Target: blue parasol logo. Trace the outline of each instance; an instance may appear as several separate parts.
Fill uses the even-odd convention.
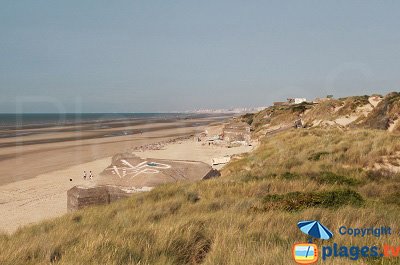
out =
[[[302,221],[297,223],[297,225],[301,231],[309,236],[310,236],[312,242],[312,238],[322,239],[327,240],[333,237],[333,233],[327,228],[319,222],[317,221]]]
[[[314,238],[327,240],[333,237],[333,233],[327,228],[318,221],[302,221],[297,223],[297,225],[302,232],[309,236],[308,243],[297,243],[293,245],[292,252],[293,257],[297,264],[312,264],[318,261],[318,249],[317,245],[312,242]]]

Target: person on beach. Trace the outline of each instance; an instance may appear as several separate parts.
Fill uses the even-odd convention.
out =
[[[86,176],[86,171],[84,171],[83,174],[83,179],[86,180],[87,174]]]
[[[92,171],[90,171],[89,178],[92,179],[93,179]]]

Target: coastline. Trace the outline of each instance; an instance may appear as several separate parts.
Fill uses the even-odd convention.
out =
[[[14,158],[0,159],[0,172],[18,172],[12,168],[18,163],[20,175],[15,175],[11,181],[5,181],[3,177],[0,181],[0,210],[4,216],[0,222],[0,232],[12,233],[22,226],[63,215],[67,213],[66,194],[69,189],[77,185],[95,185],[97,175],[105,169],[110,163],[113,155],[118,153],[129,152],[141,157],[145,157],[202,161],[210,165],[212,157],[238,154],[250,151],[254,147],[238,147],[230,148],[206,145],[194,141],[192,135],[203,131],[210,126],[221,127],[221,121],[213,119],[189,120],[171,122],[167,128],[160,126],[158,130],[153,130],[134,135],[118,136],[107,138],[102,141],[96,138],[83,141],[63,142],[21,146],[14,147],[16,154],[22,153]],[[92,171],[94,175],[94,180],[82,180],[83,170]],[[0,148],[0,155],[5,154],[8,148]],[[147,124],[145,128],[157,128],[155,124]]]
[[[34,135],[27,135],[11,138],[0,138],[0,186],[9,183],[24,180],[45,173],[111,156],[138,146],[158,142],[169,139],[197,133],[203,130],[209,124],[221,122],[228,117],[210,117],[191,119],[165,121],[161,123],[152,123],[152,120],[148,121],[144,121],[139,125],[132,126],[128,124],[124,127],[112,128],[103,128],[106,127],[112,127],[113,122],[94,123],[93,125],[98,127],[82,128],[78,127],[71,131],[64,131],[64,127],[54,128],[42,128]],[[115,133],[135,130],[133,134]],[[111,135],[106,137],[103,135]]]

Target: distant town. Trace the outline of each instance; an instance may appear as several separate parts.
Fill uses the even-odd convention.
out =
[[[269,107],[267,106],[263,106],[261,107],[250,107],[248,108],[244,107],[240,108],[218,109],[200,109],[185,111],[185,113],[191,113],[212,114],[219,114],[217,113],[226,114],[230,114],[235,113],[233,114],[250,113],[255,113],[263,110]],[[328,95],[325,97],[321,98],[317,98],[311,101],[308,101],[307,98],[289,98],[288,97],[286,101],[281,101],[273,102],[273,105],[276,106],[292,105],[299,104],[304,103],[302,102],[317,103],[322,102],[328,100],[333,99],[333,95]]]
[[[245,108],[240,108],[220,109],[200,109],[185,111],[185,113],[190,113],[209,114],[230,114],[234,113],[233,114],[239,113],[237,114],[244,113],[256,113],[268,107],[266,105],[265,107]]]

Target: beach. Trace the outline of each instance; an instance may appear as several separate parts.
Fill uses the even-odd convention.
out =
[[[17,128],[0,128],[0,185],[35,177],[40,174],[56,170],[110,156],[141,145],[153,143],[185,135],[189,135],[203,130],[204,126],[224,120],[227,116],[219,116],[210,117],[178,119],[176,118],[160,119],[116,120],[98,121],[58,126],[24,126]]]
[[[102,124],[92,124],[30,128],[23,128],[25,134],[18,136],[11,130],[7,130],[9,134],[14,133],[14,137],[5,137],[0,139],[0,210],[3,215],[0,222],[0,230],[7,233],[15,232],[18,227],[61,215],[67,213],[66,196],[67,190],[77,185],[95,185],[97,176],[111,163],[111,159],[115,154],[128,152],[143,158],[147,157],[169,159],[201,161],[210,164],[213,157],[221,157],[250,151],[252,147],[244,146],[229,148],[205,144],[194,140],[194,136],[208,128],[215,128],[220,129],[222,123],[227,117],[184,118],[183,119],[157,120],[151,122],[135,121],[135,125],[125,121],[122,125],[119,121],[102,122]],[[83,171],[92,171],[94,176],[93,180],[83,180]],[[222,164],[215,167],[220,168]]]

